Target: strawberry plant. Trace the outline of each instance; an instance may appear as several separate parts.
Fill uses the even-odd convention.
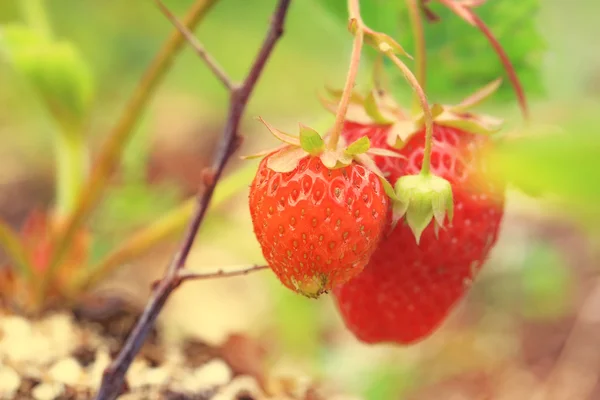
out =
[[[40,318],[58,310],[74,311],[107,276],[181,229],[189,222],[180,246],[160,279],[154,283],[148,303],[135,314],[137,321],[111,352],[111,363],[103,370],[93,394],[98,399],[114,399],[127,390],[126,374],[152,333],[160,313],[172,293],[187,281],[240,275],[269,269],[287,292],[318,300],[331,293],[341,320],[356,339],[367,344],[392,343],[405,346],[431,337],[469,291],[497,241],[505,210],[506,176],[531,186],[543,186],[547,181],[533,182],[506,167],[520,141],[498,136],[504,121],[475,111],[475,107],[505,88],[498,78],[456,104],[429,101],[440,94],[426,85],[429,76],[434,81],[451,76],[474,83],[489,79],[489,69],[479,75],[452,65],[442,72],[441,62],[427,63],[428,43],[455,51],[450,38],[435,39],[425,20],[435,25],[435,32],[455,14],[451,24],[463,23],[481,31],[481,43],[489,43],[500,59],[494,66],[502,64],[526,121],[530,112],[509,46],[505,47],[475,10],[482,2],[450,0],[363,3],[362,15],[359,0],[347,0],[347,28],[352,38],[352,50],[343,89],[328,89],[320,102],[334,115],[332,123],[318,130],[300,123],[299,135],[289,134],[258,118],[281,145],[241,159],[248,165],[226,177],[224,171],[242,144],[241,122],[256,85],[283,32],[291,0],[278,0],[266,37],[243,80],[237,83],[193,35],[193,29],[216,1],[196,1],[182,22],[159,0],[154,3],[175,29],[154,60],[94,160],[89,154],[86,134],[95,86],[87,65],[71,44],[53,37],[48,23],[32,17],[29,25],[3,26],[0,44],[7,62],[32,85],[56,126],[56,195],[53,209],[31,212],[19,234],[6,223],[0,223],[0,241],[11,260],[0,276],[2,308],[14,314]],[[98,238],[90,221],[110,187],[110,179],[123,160],[124,150],[152,94],[186,41],[229,95],[226,121],[211,164],[199,172],[201,192],[101,253],[99,259],[91,260],[90,249]],[[264,262],[239,269],[197,273],[185,268],[198,231],[204,225],[211,207],[246,186],[250,184],[247,211]],[[412,90],[413,103],[405,107],[390,80],[391,66],[397,79],[404,79]],[[361,65],[372,69],[373,83],[366,91],[355,90]],[[401,44],[413,40],[415,72],[404,62],[412,57]],[[133,194],[146,201],[153,190],[144,186]],[[397,14],[410,19],[410,34],[396,21]],[[260,158],[256,171],[246,159]],[[135,210],[150,215],[154,208],[139,207]],[[338,1],[324,6],[336,9]],[[535,158],[522,157],[535,165]]]

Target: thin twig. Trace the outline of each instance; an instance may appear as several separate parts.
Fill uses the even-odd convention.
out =
[[[154,0],[161,11],[167,18],[179,31],[194,48],[199,57],[203,60],[211,71],[223,84],[230,91],[233,89],[234,85],[224,70],[212,56],[208,53],[204,47],[189,29],[178,20],[160,0]]]
[[[232,270],[228,270],[220,269],[216,271],[212,272],[197,272],[181,270],[179,273],[179,277],[183,283],[184,281],[197,280],[201,280],[217,278],[240,276],[246,275],[250,273],[267,269],[270,267],[263,265],[255,265],[250,267],[246,266],[236,269]]]
[[[176,28],[155,57],[143,76],[115,126],[100,151],[89,178],[85,185],[80,192],[81,194],[74,212],[70,214],[62,226],[62,234],[58,239],[53,252],[49,266],[43,279],[40,296],[42,301],[52,277],[55,273],[76,233],[85,222],[106,188],[106,184],[111,174],[118,164],[126,144],[133,133],[135,126],[157,87],[168,71],[176,56],[184,46],[185,38]],[[218,0],[196,0],[184,20],[184,25],[190,29],[194,29],[210,9]]]
[[[147,304],[145,309],[115,360],[104,372],[101,386],[95,400],[113,400],[121,393],[125,375],[135,356],[139,351],[147,335],[152,328],[159,314],[170,295],[182,282],[179,272],[184,266],[199,228],[202,223],[217,183],[228,161],[240,142],[238,134],[238,128],[249,98],[276,43],[283,33],[283,28],[289,5],[291,0],[279,0],[277,7],[271,21],[270,29],[260,50],[246,78],[242,84],[231,91],[229,111],[226,125],[221,138],[219,149],[210,171],[211,179],[206,179],[203,193],[199,195],[197,209],[186,234],[181,247],[170,264],[162,279],[158,284]]]
[[[28,258],[26,249],[24,247],[19,234],[12,229],[4,220],[0,219],[0,246],[12,262],[12,266],[19,274],[27,279],[31,279],[33,275],[33,267]]]

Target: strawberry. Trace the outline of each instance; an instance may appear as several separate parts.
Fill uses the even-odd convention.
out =
[[[441,324],[452,308],[468,289],[495,242],[503,213],[502,188],[482,183],[478,177],[481,167],[482,150],[490,143],[487,137],[435,124],[434,129],[434,141],[432,149],[431,166],[433,173],[446,179],[451,183],[454,201],[454,214],[452,225],[436,232],[436,227],[430,224],[423,232],[418,245],[408,224],[399,223],[374,253],[363,273],[349,282],[334,289],[337,304],[346,325],[358,339],[367,343],[392,342],[407,344],[426,338]],[[378,157],[375,161],[392,182],[405,175],[420,173],[426,133],[422,130],[413,135],[400,152],[407,159]],[[361,124],[346,122],[344,132],[348,140],[367,134],[372,143],[384,145],[391,126]]]
[[[412,119],[380,88],[365,96],[355,93],[351,109],[344,124],[343,135],[348,142],[367,136],[373,145],[396,153],[399,157],[389,157],[385,154],[376,154],[374,161],[386,178],[395,184],[398,201],[394,203],[394,212],[403,218],[382,241],[362,273],[345,284],[336,286],[333,291],[337,306],[347,327],[360,340],[367,343],[393,342],[401,344],[410,344],[428,337],[444,320],[458,301],[464,296],[496,240],[503,213],[503,187],[480,179],[485,169],[484,154],[491,141],[488,135],[500,129],[501,121],[491,117],[470,113],[468,109],[481,102],[501,85],[498,79],[455,106],[433,105],[431,109],[434,122],[430,172],[422,171],[426,137],[423,114]],[[323,99],[323,104],[332,111],[336,109],[336,102]],[[339,97],[338,92],[329,90],[332,96]],[[451,224],[442,225],[446,217]]]
[[[328,169],[318,157],[309,155],[301,159],[293,170],[285,173],[275,171],[268,166],[269,159],[286,149],[266,156],[261,162],[250,190],[249,203],[254,230],[267,263],[285,286],[309,297],[317,297],[322,294],[358,275],[363,269],[380,240],[387,219],[390,203],[379,177],[367,168],[354,162],[337,169]]]
[[[391,213],[391,198],[396,198],[393,188],[383,175],[369,155],[387,155],[395,158],[398,154],[385,149],[371,148],[368,137],[360,138],[347,146],[340,135],[343,125],[339,125],[338,135],[332,135],[327,146],[319,133],[301,124],[299,137],[278,130],[261,119],[269,131],[284,144],[275,150],[270,150],[244,158],[263,157],[250,188],[249,206],[255,234],[268,264],[282,283],[290,289],[311,298],[315,298],[354,277],[362,271],[380,240]]]

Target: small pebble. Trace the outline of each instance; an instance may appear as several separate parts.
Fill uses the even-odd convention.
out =
[[[238,376],[227,385],[220,389],[211,400],[228,400],[237,399],[241,397],[243,398],[255,400],[262,400],[267,398],[261,390],[256,380],[250,376]]]
[[[229,382],[232,378],[232,372],[229,366],[224,361],[217,359],[215,359],[196,369],[193,374],[197,382],[200,386],[205,388],[222,385]]]
[[[191,392],[209,389],[228,383],[232,377],[232,372],[228,365],[222,360],[215,359],[194,370],[191,375],[188,375],[182,382],[186,391],[191,391]]]
[[[13,369],[7,366],[0,366],[0,394],[10,397],[17,391],[21,383],[21,379],[17,372]]]
[[[73,358],[66,358],[54,364],[49,371],[49,376],[55,381],[69,385],[75,386],[79,383],[83,372],[81,367],[79,363]]]
[[[89,378],[91,382],[91,387],[95,389],[99,388],[101,381],[105,368],[109,366],[111,359],[107,350],[105,349],[99,349],[96,353],[95,361],[94,362],[90,369]]]
[[[43,383],[36,386],[32,391],[32,395],[35,400],[54,400],[64,393],[64,386],[59,383]]]

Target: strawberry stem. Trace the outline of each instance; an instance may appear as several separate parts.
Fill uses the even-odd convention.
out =
[[[417,79],[410,69],[390,50],[385,53],[390,59],[403,73],[406,79],[413,89],[419,101],[423,111],[426,134],[425,146],[421,171],[421,175],[428,175],[430,172],[430,163],[433,135],[433,117],[424,91]]]
[[[407,0],[408,10],[413,32],[415,46],[415,50],[416,78],[424,91],[426,88],[426,68],[427,64],[426,57],[426,46],[423,23],[418,5],[417,0]],[[415,110],[419,106],[420,102],[419,97],[415,91],[413,99]]]
[[[341,98],[339,102],[334,123],[328,143],[329,150],[336,150],[348,108],[350,100],[355,83],[360,63],[362,47],[364,40],[364,32],[362,20],[360,18],[360,14],[358,0],[348,0],[348,6],[350,18],[349,26],[354,35],[353,47],[351,55],[351,59],[345,84]]]

